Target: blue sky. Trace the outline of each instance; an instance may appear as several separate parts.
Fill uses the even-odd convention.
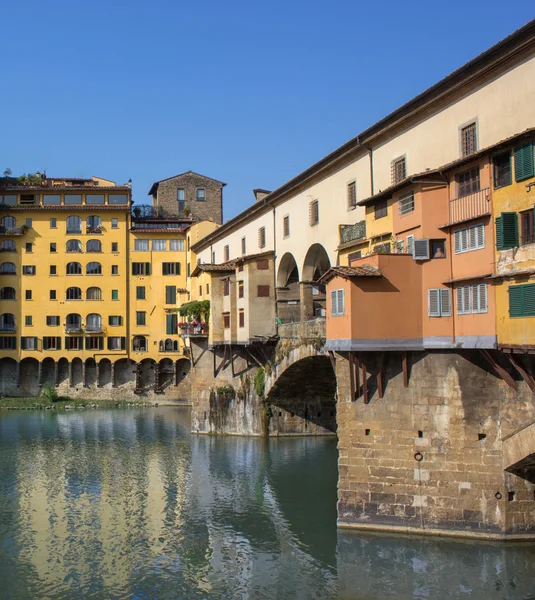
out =
[[[132,178],[135,203],[147,203],[151,182],[191,169],[228,183],[224,196],[226,220],[253,202],[252,188],[274,189],[349,139],[534,17],[533,2],[518,1],[513,10],[497,0],[436,2],[286,1],[271,2],[138,0],[42,1],[4,2],[2,9],[2,48],[3,52],[2,123],[0,172],[9,166],[15,174],[45,169],[50,176],[101,176],[122,183]]]

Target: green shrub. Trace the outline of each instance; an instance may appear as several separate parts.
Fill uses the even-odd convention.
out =
[[[258,397],[263,398],[265,389],[265,372],[263,368],[259,367],[255,374],[254,381],[254,385],[255,391]]]
[[[54,386],[50,384],[45,384],[42,389],[41,392],[41,397],[50,402],[56,402],[59,398],[58,394]]]

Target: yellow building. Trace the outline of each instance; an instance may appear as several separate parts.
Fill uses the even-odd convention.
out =
[[[535,349],[535,252],[535,229],[534,224],[535,202],[535,171],[534,167],[535,129],[530,129],[516,139],[514,143],[500,147],[493,156],[493,194],[494,212],[496,216],[496,272],[495,279],[498,345],[506,349]]]

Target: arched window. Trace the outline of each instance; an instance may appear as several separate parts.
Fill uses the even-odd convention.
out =
[[[1,288],[0,289],[0,300],[16,300],[16,293],[14,288],[12,287],[3,287]]]
[[[86,244],[86,252],[102,252],[102,245],[99,239],[90,239]]]
[[[66,267],[66,271],[67,275],[81,275],[82,273],[82,267],[80,263],[76,262],[69,262]]]
[[[133,339],[133,351],[143,352],[147,351],[147,341],[145,336],[135,336]]]
[[[16,268],[14,263],[10,262],[5,262],[0,264],[0,274],[15,274],[16,272]]]
[[[100,263],[96,262],[91,262],[87,264],[86,269],[86,274],[89,275],[101,275],[102,273],[102,267]]]
[[[0,247],[0,252],[16,252],[16,243],[12,240],[5,240],[1,242]]]
[[[95,333],[102,331],[102,318],[100,314],[95,313],[87,314],[86,323],[86,331]]]
[[[14,229],[16,226],[16,219],[12,216],[4,216],[1,220],[1,224],[3,228],[7,229],[5,230]]]
[[[0,331],[5,332],[15,332],[15,316],[10,313],[5,313],[0,315]]]
[[[82,293],[81,288],[77,287],[68,287],[66,291],[66,299],[69,300],[81,300],[82,298]]]
[[[72,239],[67,241],[66,247],[66,251],[68,252],[72,252],[81,253],[82,251],[82,242],[76,239]]]
[[[80,332],[82,329],[82,322],[81,315],[76,313],[72,313],[67,315],[66,322],[66,332]]]
[[[88,216],[86,223],[86,233],[95,233],[99,234],[102,233],[102,220],[100,216]]]
[[[67,225],[67,234],[77,234],[82,233],[81,227],[83,222],[79,216],[69,216],[66,221]]]
[[[86,300],[102,300],[102,293],[101,288],[97,287],[91,287],[87,289],[86,296]]]
[[[178,351],[178,341],[170,338],[166,338],[164,348],[166,352],[173,351]]]

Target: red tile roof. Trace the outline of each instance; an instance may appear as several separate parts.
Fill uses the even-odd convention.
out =
[[[370,265],[363,265],[359,267],[349,267],[345,266],[331,267],[318,281],[318,283],[326,283],[336,276],[349,279],[359,277],[381,277],[383,276],[380,270]]]

